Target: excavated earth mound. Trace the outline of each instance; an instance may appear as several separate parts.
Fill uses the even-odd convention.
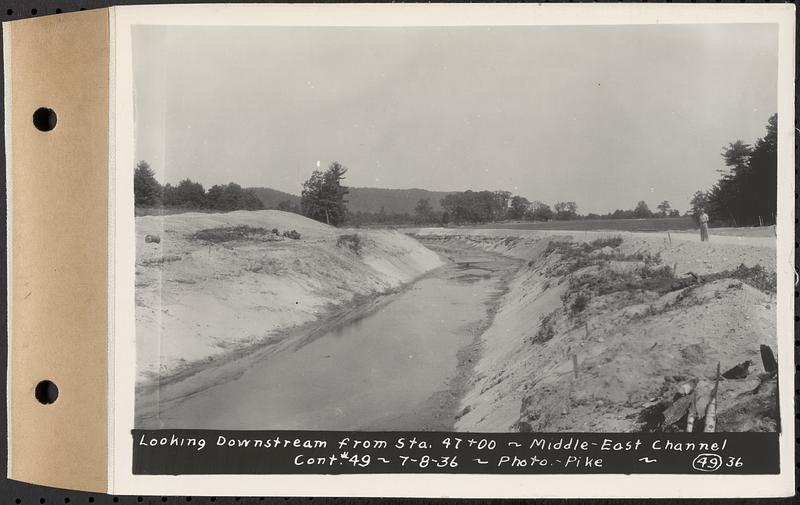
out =
[[[762,343],[776,351],[775,248],[767,240],[739,243],[734,236],[728,244],[703,243],[643,234],[581,233],[576,236],[535,232],[517,237],[497,237],[497,230],[468,231],[427,229],[416,232],[422,240],[485,249],[527,260],[527,265],[516,274],[492,324],[482,336],[481,355],[455,427],[460,431],[683,431],[686,427],[686,410],[668,409],[689,392],[700,414],[696,426],[703,427],[705,407],[715,384],[718,362],[722,372],[750,361],[740,378],[721,379],[717,392],[718,431],[775,431],[777,414],[774,374],[765,373],[759,350]]]

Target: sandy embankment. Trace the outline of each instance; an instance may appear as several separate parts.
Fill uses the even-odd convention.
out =
[[[718,428],[724,431],[775,430],[775,423],[768,410],[771,396],[752,397],[762,369],[758,345],[768,344],[776,351],[776,294],[729,277],[681,289],[665,291],[629,288],[600,292],[627,271],[636,280],[645,267],[645,257],[652,269],[677,267],[677,278],[685,278],[689,271],[701,276],[758,264],[775,273],[775,240],[768,237],[713,237],[711,243],[701,243],[690,234],[589,232],[565,233],[515,230],[510,238],[508,230],[462,230],[424,229],[417,232],[423,238],[467,248],[474,247],[522,259],[527,262],[512,281],[491,325],[482,337],[480,357],[461,403],[462,414],[455,425],[458,431],[636,431],[644,429],[642,413],[648,406],[669,404],[681,382],[698,380],[697,391],[706,395],[712,386],[718,361],[724,371],[748,359],[753,362],[748,378],[720,383]],[[614,236],[623,237],[620,246],[595,249],[583,256],[565,260],[563,251],[547,250],[551,241],[585,242]],[[585,307],[575,314],[571,309],[578,292],[588,295]],[[551,334],[541,333],[543,316],[550,316]],[[573,368],[573,355],[577,355],[578,375]]]
[[[411,238],[394,231],[337,229],[295,214],[276,211],[241,211],[222,214],[190,213],[136,218],[136,287],[137,383],[147,383],[159,374],[162,379],[207,361],[268,341],[292,328],[308,323],[344,307],[354,299],[392,290],[443,264],[440,257]],[[192,238],[200,230],[236,226],[248,226],[281,231],[297,230],[301,236],[300,240],[260,235],[241,240],[212,243]],[[362,240],[362,249],[358,255],[345,245],[337,246],[338,237],[356,232]],[[147,234],[160,236],[161,243],[145,243]]]

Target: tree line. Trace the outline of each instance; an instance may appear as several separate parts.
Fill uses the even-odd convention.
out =
[[[721,175],[718,181],[709,189],[696,191],[690,202],[692,215],[697,219],[702,209],[706,212],[711,223],[722,226],[760,226],[776,224],[777,194],[777,133],[778,121],[777,114],[773,114],[768,120],[766,127],[766,135],[758,139],[751,145],[739,140],[730,143],[723,149],[722,156],[726,168],[719,171]]]
[[[413,213],[360,212],[348,212],[346,196],[350,190],[343,183],[348,169],[334,160],[325,171],[315,170],[303,184],[299,208],[287,201],[279,204],[278,209],[298,213],[333,226],[371,224],[441,224],[484,223],[508,220],[540,221],[586,219],[623,219],[677,217],[681,214],[665,200],[656,205],[657,212],[651,211],[646,202],[641,200],[631,209],[619,209],[606,214],[578,214],[578,205],[573,201],[556,202],[553,206],[504,191],[466,191],[451,193],[440,200],[442,211],[435,211],[429,199],[419,199]],[[777,113],[769,118],[764,136],[751,145],[738,140],[725,147],[722,155],[726,169],[720,170],[721,177],[711,189],[698,191],[693,195],[687,214],[697,218],[704,209],[713,224],[738,226],[775,224],[777,199]],[[263,204],[256,195],[233,182],[226,185],[215,185],[207,190],[199,183],[186,178],[175,185],[161,185],[147,162],[139,161],[134,172],[134,197],[136,207],[172,207],[226,211],[243,209],[250,210],[263,209]]]
[[[414,223],[419,224],[439,224],[486,223],[506,220],[527,221],[538,221],[592,219],[631,219],[673,217],[679,217],[681,213],[665,200],[657,205],[658,212],[651,211],[645,201],[639,201],[633,209],[625,210],[621,209],[605,214],[588,213],[584,215],[578,214],[578,205],[573,201],[559,201],[552,206],[539,201],[530,201],[526,198],[518,195],[512,195],[506,191],[484,191],[474,192],[470,190],[449,195],[439,202],[444,210],[438,214],[434,212],[429,200],[421,199],[415,208]]]
[[[400,225],[415,224],[422,225],[479,224],[509,220],[542,221],[588,219],[626,219],[680,216],[679,210],[672,208],[668,201],[663,201],[657,206],[658,212],[651,211],[645,201],[639,201],[633,209],[625,210],[619,209],[603,215],[592,213],[582,215],[578,213],[578,204],[573,201],[559,201],[551,206],[540,201],[532,201],[508,191],[465,191],[448,194],[439,201],[442,210],[436,211],[428,198],[418,200],[413,213],[387,213],[383,208],[379,212],[349,211],[346,197],[350,190],[344,183],[348,169],[335,160],[324,170],[315,170],[303,184],[299,207],[288,201],[282,201],[277,206],[278,210],[293,212],[333,226],[347,225],[356,226],[372,224],[383,225]],[[210,210],[223,211],[264,209],[263,204],[255,194],[232,182],[226,185],[215,185],[207,190],[202,185],[187,178],[174,185],[161,185],[147,162],[141,160],[134,171],[134,194],[136,207],[170,207],[191,210]]]
[[[657,207],[659,212],[651,212],[645,201],[639,201],[633,210],[618,210],[604,215],[590,214],[582,217],[578,212],[578,205],[573,201],[556,202],[553,207],[540,201],[530,201],[526,198],[507,191],[476,191],[468,190],[449,194],[440,200],[441,211],[436,211],[428,198],[419,199],[412,213],[387,212],[382,208],[379,212],[349,211],[346,196],[350,190],[344,183],[348,169],[335,160],[324,170],[315,170],[303,184],[299,209],[287,201],[280,203],[277,209],[299,213],[305,216],[334,226],[347,225],[356,226],[372,224],[382,225],[437,224],[444,226],[451,224],[477,224],[509,220],[522,220],[539,221],[605,218],[613,219],[632,218],[673,217],[681,214],[666,201],[662,201]]]
[[[681,217],[680,211],[672,207],[669,201],[665,200],[659,203],[656,207],[658,210],[657,212],[651,211],[649,207],[645,201],[640,200],[633,209],[618,209],[610,213],[600,215],[595,213],[590,213],[583,217],[586,219],[635,219],[652,218]]]
[[[182,208],[188,210],[214,210],[218,211],[251,210],[263,209],[263,205],[259,198],[251,192],[232,182],[225,185],[215,185],[206,190],[201,183],[186,178],[174,186],[169,183],[162,186],[157,180],[154,172],[146,161],[140,161],[134,171],[134,202],[136,207],[159,207]]]

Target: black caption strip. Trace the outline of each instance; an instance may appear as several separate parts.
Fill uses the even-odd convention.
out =
[[[599,474],[779,474],[779,436],[775,433],[657,433],[571,433],[503,433],[254,431],[178,430],[133,430],[133,473],[152,475],[208,474],[358,474],[381,473],[556,474],[594,473]]]

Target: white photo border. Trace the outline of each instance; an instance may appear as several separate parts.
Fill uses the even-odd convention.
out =
[[[233,4],[130,6],[111,8],[111,69],[110,186],[110,249],[109,378],[109,492],[117,494],[277,496],[445,497],[452,498],[651,498],[774,497],[795,495],[794,357],[793,285],[794,273],[794,120],[795,16],[793,4],[624,4]],[[231,26],[460,26],[712,24],[726,23],[774,23],[778,25],[778,142],[777,263],[778,285],[777,295],[780,404],[781,427],[780,475],[513,475],[415,474],[318,475],[201,475],[160,476],[132,475],[135,363],[134,269],[135,263],[133,186],[134,148],[134,118],[131,26],[136,25]]]

